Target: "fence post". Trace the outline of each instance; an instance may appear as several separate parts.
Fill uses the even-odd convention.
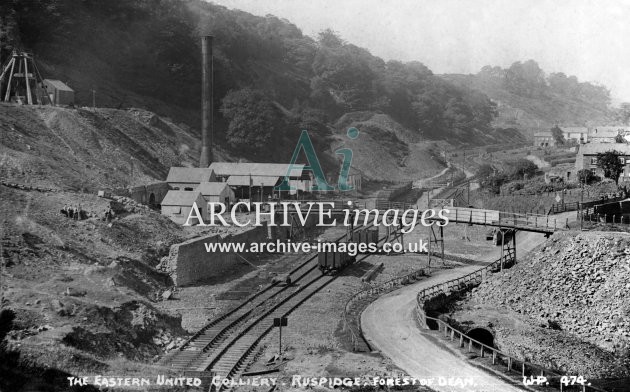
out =
[[[468,352],[472,352],[472,339],[469,339]]]
[[[462,347],[464,347],[463,336],[463,335],[460,331],[460,341],[459,345],[460,349]]]
[[[512,370],[512,358],[508,356],[508,362],[507,366],[508,372]]]
[[[492,353],[492,363],[493,365],[496,364],[496,351],[493,350]]]

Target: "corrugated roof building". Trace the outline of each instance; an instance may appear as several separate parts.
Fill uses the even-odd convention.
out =
[[[184,190],[191,191],[196,189],[201,183],[210,182],[216,182],[217,180],[214,171],[210,168],[173,167],[171,167],[167,176],[166,181],[173,190]]]
[[[304,171],[305,164],[294,164],[294,165],[274,163],[262,163],[240,162],[236,163],[230,162],[214,162],[208,167],[215,172],[218,181],[225,181],[235,190],[235,194],[241,198],[259,199],[264,200],[263,195],[274,195],[274,187],[280,184],[287,175],[289,178],[289,183],[297,190],[290,193],[294,194],[299,190],[310,189],[310,177],[309,172]]]
[[[162,215],[166,216],[176,223],[183,225],[186,221],[192,210],[193,203],[195,202],[203,219],[206,219],[208,215],[207,210],[207,204],[200,192],[194,191],[189,191],[169,190],[161,203],[161,211]],[[195,218],[190,220],[190,223],[194,225],[199,223],[197,219]]]
[[[220,202],[225,204],[229,208],[230,205],[235,202],[235,195],[233,190],[229,187],[227,183],[219,182],[204,182],[197,187],[196,192],[199,192],[205,200],[207,202]]]
[[[220,162],[213,162],[208,168],[213,169],[218,178],[236,176],[251,176],[280,177],[286,176],[290,166],[289,164],[267,163],[252,163],[248,162],[244,163]],[[290,178],[299,179],[304,176],[304,165],[300,164],[293,164],[289,176]]]

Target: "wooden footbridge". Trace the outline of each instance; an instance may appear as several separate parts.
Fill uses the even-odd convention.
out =
[[[480,225],[497,227],[516,230],[550,234],[556,231],[568,229],[568,219],[559,219],[555,217],[547,215],[529,214],[523,214],[481,209],[457,207],[444,207],[449,211],[441,213],[443,217],[448,218],[449,223],[462,223],[474,225]],[[438,210],[434,209],[436,218],[431,219],[437,221],[443,220],[437,217]]]

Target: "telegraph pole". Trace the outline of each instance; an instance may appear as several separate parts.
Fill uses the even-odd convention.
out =
[[[96,91],[93,87],[91,90],[92,94],[92,99],[93,109],[94,113],[96,111],[95,108],[96,107],[95,102],[95,95]]]

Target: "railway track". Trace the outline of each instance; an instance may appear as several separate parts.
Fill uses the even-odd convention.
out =
[[[303,256],[296,267],[288,273],[292,283],[287,285],[271,284],[248,298],[235,308],[210,322],[196,333],[181,346],[163,357],[157,364],[181,372],[208,372],[221,378],[238,378],[243,372],[256,354],[259,343],[273,328],[273,319],[279,317],[285,317],[336,278],[336,276],[325,275],[318,269],[318,254]],[[342,240],[348,235],[344,234],[334,242]],[[218,391],[225,390],[226,386],[219,386]]]
[[[197,370],[205,370],[210,369],[214,375],[223,378],[238,378],[242,373],[255,353],[255,349],[259,343],[273,328],[273,319],[279,317],[285,317],[316,293],[333,281],[337,276],[322,275],[320,271],[315,269],[301,287],[288,297],[252,321],[238,334],[224,343],[223,347],[219,347],[216,353],[204,361]],[[225,388],[219,387],[218,392]]]
[[[213,320],[198,331],[181,346],[176,350],[170,352],[161,359],[158,364],[176,370],[191,370],[199,367],[194,365],[201,361],[212,350],[218,346],[228,338],[230,334],[235,332],[244,324],[269,303],[279,299],[290,292],[291,285],[283,286],[272,284],[249,297],[234,309]],[[299,284],[306,274],[317,268],[317,255],[308,257],[289,273],[292,284]]]

